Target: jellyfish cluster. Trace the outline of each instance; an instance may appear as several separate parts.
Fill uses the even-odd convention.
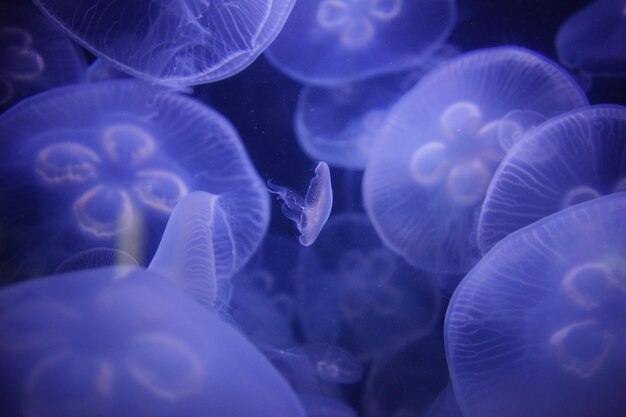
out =
[[[163,416],[290,417],[626,417],[626,0],[519,1],[469,0],[0,0],[0,415],[20,417]]]

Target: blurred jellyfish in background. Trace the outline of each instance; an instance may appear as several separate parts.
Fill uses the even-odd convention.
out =
[[[282,201],[281,208],[284,215],[291,220],[294,221],[299,232],[299,241],[304,246],[310,246],[317,238],[331,213],[333,201],[333,196],[331,179],[329,167],[326,162],[319,162],[315,169],[315,174],[310,183],[304,197],[287,187],[276,185],[268,181],[269,192],[278,195],[278,199]]]
[[[456,21],[456,8],[454,0],[309,0],[297,2],[283,30],[268,50],[266,56],[275,67],[289,76],[307,84],[330,86],[347,83],[377,75],[405,70],[418,65],[445,42]]]
[[[4,111],[19,100],[49,88],[78,82],[82,79],[86,65],[83,55],[62,30],[43,16],[31,5],[14,4],[3,2],[0,6],[0,112]]]
[[[312,343],[322,343],[340,346],[360,360],[369,361],[381,356],[425,335],[435,324],[439,315],[441,301],[434,277],[412,268],[383,245],[364,214],[338,214],[331,218],[324,233],[312,249],[301,251],[296,287],[300,324],[306,340]]]
[[[64,273],[89,269],[93,269],[105,267],[122,266],[139,266],[138,262],[128,253],[112,248],[96,248],[86,250],[69,258],[59,265],[55,271],[56,274]]]
[[[560,28],[556,38],[556,45],[560,61],[567,66],[584,72],[594,76],[621,76],[626,75],[626,0],[595,0],[566,20]]]
[[[565,71],[549,60],[529,50],[516,47],[500,47],[470,52],[449,60],[431,71],[392,108],[376,140],[363,180],[363,196],[368,215],[384,242],[414,266],[439,273],[460,273],[469,270],[481,256],[475,241],[475,231],[478,212],[492,175],[505,153],[500,144],[498,133],[502,123],[511,123],[501,119],[514,110],[532,111],[548,117],[585,105],[587,101],[581,89]]]
[[[445,323],[446,353],[454,389],[461,411],[465,417],[579,417],[596,416],[617,417],[626,415],[626,401],[622,392],[626,382],[626,262],[626,193],[621,192],[576,205],[552,215],[510,235],[495,246],[463,280],[450,302]]]
[[[1,198],[12,203],[3,206],[1,214],[5,231],[0,237],[3,263],[1,269],[4,279],[14,279],[51,273],[62,261],[75,254],[94,247],[109,247],[125,251],[143,265],[151,258],[160,240],[168,217],[178,202],[191,191],[202,190],[216,195],[220,203],[215,215],[224,225],[218,238],[229,240],[228,257],[217,263],[219,276],[232,275],[253,254],[263,237],[269,220],[269,200],[263,184],[252,166],[235,130],[222,115],[192,99],[130,80],[117,80],[55,89],[23,101],[0,117]]]
[[[383,125],[390,107],[431,68],[445,59],[457,54],[457,49],[449,44],[439,50],[436,55],[429,58],[418,66],[407,71],[379,76],[358,82],[330,87],[324,87],[305,85],[299,96],[294,123],[295,132],[300,146],[307,155],[313,159],[326,161],[332,166],[350,169],[365,169],[372,148],[374,139],[378,137],[377,132]]]
[[[448,385],[440,394],[435,401],[429,411],[426,415],[426,417],[464,417],[460,410],[453,391],[452,385]]]
[[[423,417],[429,409],[439,393],[448,383],[448,372],[443,347],[442,327],[438,326],[422,339],[405,347],[378,359],[371,368],[365,386],[363,401],[363,417]]]
[[[3,290],[0,294],[0,399],[4,416],[76,416],[97,415],[136,416],[140,415],[163,416],[183,415],[304,417],[304,410],[290,387],[265,358],[244,337],[214,315],[208,312],[157,274],[136,268],[105,268],[32,280]]]
[[[486,252],[505,236],[544,217],[570,206],[614,192],[626,191],[626,107],[614,105],[598,105],[575,110],[552,119],[524,137],[506,156],[493,178],[483,203],[478,223],[478,243],[482,251]]]
[[[114,0],[95,4],[90,0],[73,0],[61,2],[50,0],[34,0],[35,4],[52,19],[57,22],[76,40],[99,57],[109,61],[121,70],[136,76],[175,86],[201,84],[226,78],[242,70],[256,59],[276,36],[282,27],[293,6],[294,0],[248,0],[235,3],[225,0],[208,1],[200,0],[179,0],[163,2]]]

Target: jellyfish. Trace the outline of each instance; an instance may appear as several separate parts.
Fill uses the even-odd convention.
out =
[[[364,214],[356,213],[342,213],[331,217],[324,233],[312,249],[301,251],[296,278],[296,293],[300,324],[305,338],[309,343],[334,345],[344,349],[360,361],[368,361],[382,356],[416,339],[425,336],[436,323],[441,303],[435,278],[413,268],[384,246]]]
[[[55,272],[57,274],[81,270],[88,269],[94,269],[103,267],[124,265],[129,266],[139,266],[138,262],[128,253],[112,248],[92,248],[84,251],[78,254],[73,256],[66,260],[58,266]]]
[[[12,201],[0,209],[8,232],[2,235],[2,271],[5,277],[16,275],[20,278],[49,274],[66,258],[93,247],[108,247],[127,252],[144,266],[152,257],[161,238],[168,218],[179,201],[193,191],[205,191],[219,198],[219,220],[227,218],[228,227],[222,222],[216,238],[229,240],[228,247],[216,264],[220,276],[232,275],[250,258],[263,238],[269,219],[269,200],[264,186],[247,156],[237,133],[227,120],[215,111],[190,98],[128,79],[71,86],[50,90],[20,103],[0,117],[0,171],[2,175],[0,194],[3,201]]]
[[[276,185],[268,181],[269,192],[278,195],[278,199],[282,200],[281,210],[286,217],[295,222],[299,233],[299,241],[304,246],[310,246],[316,240],[329,217],[332,208],[333,200],[332,186],[329,167],[326,162],[319,162],[315,169],[315,176],[310,183],[305,197],[303,197],[287,187]]]
[[[270,62],[283,73],[306,84],[330,86],[353,82],[373,76],[405,70],[421,63],[445,42],[456,21],[456,2],[452,0],[313,0],[297,2],[284,29],[268,49],[266,54]]]
[[[0,367],[3,377],[0,383],[0,401],[3,415],[20,416],[45,415],[65,416],[104,415],[133,416],[144,415],[161,416],[186,415],[304,417],[304,411],[293,391],[262,354],[239,333],[156,273],[137,268],[115,267],[76,272],[32,280],[9,287],[0,292]]]
[[[626,48],[624,48],[624,39],[626,39],[626,3],[622,0],[596,0],[577,12],[562,24],[557,34],[556,45],[560,61],[569,67],[577,69],[594,76],[617,76],[626,75]]]
[[[568,417],[599,416],[616,417],[626,415],[626,402],[622,390],[626,383],[626,259],[626,193],[620,192],[575,205],[551,215],[511,234],[498,243],[465,277],[452,298],[446,315],[445,334],[446,354],[455,396],[464,417],[528,417]]]
[[[296,354],[303,355],[310,364],[315,376],[324,381],[339,384],[352,384],[360,381],[363,376],[363,365],[357,360],[347,351],[338,346],[323,344],[306,344],[291,350]]]
[[[281,29],[294,4],[294,0],[241,1],[236,3],[224,0],[211,1],[193,0],[158,2],[143,0],[130,3],[124,0],[116,0],[94,5],[92,1],[76,0],[61,3],[51,0],[35,0],[35,4],[54,21],[58,23],[77,41],[99,57],[107,60],[117,68],[127,73],[161,83],[176,86],[196,85],[224,79],[242,70],[253,62],[272,41]]]
[[[370,78],[362,81],[328,88],[309,85],[304,86],[299,96],[294,123],[296,136],[301,147],[307,155],[314,159],[326,160],[331,166],[361,170],[365,168],[379,128],[383,125],[389,108],[433,66],[444,59],[456,53],[455,47],[447,46],[438,51],[436,56],[421,64],[406,71]]]
[[[24,98],[49,88],[79,82],[83,75],[86,65],[83,55],[63,32],[30,5],[12,4],[0,4],[0,113],[15,103]]]
[[[478,244],[482,251],[486,252],[505,236],[551,214],[570,206],[614,192],[626,190],[626,107],[614,105],[597,105],[571,111],[552,119],[524,137],[519,144],[512,148],[494,175],[483,202],[478,222]]]
[[[505,153],[500,144],[500,124],[512,122],[508,116],[514,110],[537,113],[549,117],[588,104],[580,88],[564,70],[545,58],[529,50],[515,47],[499,47],[469,52],[445,62],[430,72],[405,94],[391,110],[375,142],[363,180],[363,198],[368,215],[385,244],[416,267],[438,273],[456,274],[468,271],[481,256],[475,240],[476,218],[492,175]]]

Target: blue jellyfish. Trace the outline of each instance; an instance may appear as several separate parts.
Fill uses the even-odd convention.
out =
[[[626,75],[626,49],[624,45],[626,37],[626,3],[622,0],[596,0],[579,11],[565,21],[560,28],[556,38],[556,45],[560,61],[569,67],[574,68],[595,76],[607,76]]]
[[[194,415],[229,416],[304,417],[304,411],[293,391],[262,354],[240,334],[213,314],[208,312],[157,274],[137,268],[119,267],[83,271],[37,279],[6,288],[0,294],[0,402],[3,416],[84,416],[88,415],[129,416],[149,415],[154,416]]]
[[[83,55],[63,32],[30,5],[0,3],[0,113],[23,98],[53,87],[80,82],[86,66]]]
[[[312,0],[297,2],[283,30],[267,51],[267,57],[274,66],[289,76],[307,84],[332,86],[352,82],[372,76],[406,70],[422,62],[445,42],[456,21],[456,1],[452,0]]]
[[[363,411],[363,417],[423,417],[439,393],[448,384],[448,374],[443,346],[442,327],[438,326],[424,338],[379,359],[373,363],[365,385]]]
[[[462,273],[470,269],[481,255],[475,240],[475,225],[479,209],[493,173],[504,155],[499,139],[500,123],[510,123],[509,114],[515,110],[537,113],[549,117],[587,104],[586,97],[570,76],[554,63],[531,51],[515,47],[500,47],[466,53],[443,63],[430,72],[392,108],[383,127],[379,131],[363,181],[363,197],[367,212],[383,242],[416,267],[440,273]]]
[[[216,217],[229,223],[216,231],[219,239],[227,239],[230,245],[216,265],[220,276],[232,275],[253,253],[264,236],[269,218],[269,199],[264,186],[254,169],[235,130],[223,116],[195,100],[132,80],[112,80],[51,90],[22,102],[0,117],[0,145],[1,199],[12,203],[1,208],[7,232],[1,236],[2,271],[5,277],[17,275],[23,277],[49,274],[67,257],[94,247],[109,247],[127,252],[143,266],[151,258],[159,242],[169,215],[180,200],[191,191],[202,190],[217,196],[220,205]]]
[[[305,359],[309,362],[315,376],[324,381],[340,384],[352,384],[360,381],[363,376],[363,365],[347,351],[338,346],[325,344],[307,344],[291,350],[295,354],[303,355]]]
[[[552,119],[524,137],[507,155],[494,175],[483,202],[478,222],[478,244],[482,251],[486,252],[505,236],[540,219],[567,207],[616,191],[626,191],[626,107],[613,105],[598,105],[575,110]]]
[[[450,302],[445,321],[446,354],[454,391],[464,417],[579,417],[596,416],[617,417],[626,415],[626,400],[622,392],[626,382],[626,260],[626,193],[620,192],[576,205],[545,218],[510,235],[497,244],[464,278]]]
[[[324,233],[312,249],[301,252],[296,280],[296,293],[300,324],[306,340],[310,342],[336,345],[346,350],[360,360],[371,360],[394,350],[410,341],[424,336],[436,323],[441,302],[435,278],[413,268],[384,246],[364,214],[347,213],[332,216]]]
[[[202,84],[226,78],[242,70],[254,61],[276,36],[281,29],[293,6],[294,0],[250,0],[234,2],[223,0],[210,1],[200,0],[160,1],[140,0],[136,1],[116,0],[95,4],[90,0],[73,0],[60,3],[54,0],[34,0],[35,4],[52,19],[57,22],[77,41],[98,56],[107,60],[123,71],[133,75],[176,86]]]
[[[129,254],[123,251],[112,248],[94,248],[83,251],[69,258],[59,265],[55,271],[57,274],[82,270],[123,265],[130,266],[139,266],[138,262]]]
[[[453,47],[449,46],[438,52],[437,58],[432,58],[419,66],[403,72],[383,75],[358,82],[330,87],[304,86],[299,96],[294,122],[295,132],[300,146],[310,158],[327,161],[331,166],[352,169],[365,169],[378,129],[382,126],[389,109],[407,90],[411,88],[428,69],[444,58],[455,53]]]
[[[329,167],[326,162],[319,162],[315,169],[315,175],[309,185],[305,196],[303,197],[287,187],[276,185],[268,181],[269,192],[278,195],[278,199],[282,200],[281,209],[285,216],[296,223],[297,228],[300,234],[298,239],[303,246],[310,246],[317,238],[331,213],[333,198],[331,179]]]

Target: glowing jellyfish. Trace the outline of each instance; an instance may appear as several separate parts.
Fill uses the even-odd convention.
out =
[[[54,273],[63,273],[77,271],[87,269],[92,269],[124,265],[125,266],[138,266],[138,262],[133,257],[127,253],[113,248],[93,248],[82,252],[76,255],[71,257],[58,266]]]
[[[569,67],[575,68],[596,76],[603,76],[626,75],[626,49],[623,44],[626,37],[626,2],[622,0],[596,0],[576,13],[563,23],[556,37],[556,45],[561,63],[562,62]]]
[[[85,61],[81,53],[63,32],[31,6],[5,3],[0,5],[0,112],[5,110],[13,104],[26,97],[52,87],[80,82],[85,69]]]
[[[351,169],[365,169],[378,130],[383,126],[390,107],[432,67],[437,63],[457,52],[451,45],[439,51],[436,57],[432,57],[418,67],[402,72],[372,78],[359,82],[326,88],[306,85],[300,93],[294,121],[296,136],[301,147],[311,159],[323,160],[334,166]]]
[[[229,248],[216,265],[220,276],[232,275],[250,257],[262,239],[269,219],[269,200],[264,187],[247,156],[236,131],[224,117],[193,99],[151,87],[133,80],[115,80],[51,90],[18,104],[0,117],[0,171],[2,175],[2,200],[11,199],[12,203],[1,208],[9,233],[3,235],[2,253],[4,276],[34,276],[48,273],[70,256],[96,246],[124,250],[144,265],[152,256],[159,242],[169,215],[180,200],[195,189],[205,191],[219,197],[219,219],[228,218],[228,232],[221,228],[219,239],[229,239]]]
[[[288,75],[307,84],[324,85],[337,85],[381,74],[405,70],[419,64],[442,45],[454,26],[456,19],[455,0],[312,0],[297,2],[283,30],[268,50],[267,56],[272,64]]]
[[[493,178],[483,203],[478,223],[478,244],[484,253],[508,234],[562,209],[613,192],[626,190],[626,107],[610,105],[601,105],[579,109],[554,118],[527,135],[506,156]]]
[[[363,365],[357,360],[347,351],[337,346],[322,344],[311,344],[299,347],[292,350],[295,354],[303,355],[310,364],[315,376],[324,381],[340,384],[350,384],[358,382],[363,377]]]
[[[410,263],[420,268],[441,273],[458,273],[468,271],[481,255],[475,240],[475,224],[479,209],[493,173],[504,155],[499,138],[500,124],[511,122],[507,116],[514,110],[530,111],[549,117],[586,104],[586,98],[578,86],[564,70],[536,53],[522,48],[502,47],[471,52],[449,60],[431,71],[392,108],[376,142],[364,175],[363,194],[366,209],[378,233],[386,244]]]
[[[305,196],[303,197],[294,191],[286,187],[276,185],[268,181],[268,185],[270,193],[277,194],[279,199],[282,200],[281,210],[286,217],[295,222],[300,234],[299,239],[300,243],[304,246],[310,246],[317,238],[329,217],[332,208],[333,198],[332,187],[329,167],[327,163],[320,161],[315,169],[315,176],[311,181]]]
[[[0,370],[3,376],[0,386],[0,398],[3,414],[15,416],[52,415],[56,416],[101,415],[134,416],[142,415],[161,416],[184,415],[303,417],[304,411],[292,390],[266,359],[244,337],[214,315],[209,313],[157,274],[137,268],[118,267],[84,271],[38,279],[10,287],[0,292]]]
[[[199,0],[172,1],[166,2],[113,0],[106,3],[95,4],[89,0],[74,0],[61,3],[51,0],[36,0],[35,4],[51,18],[57,22],[75,39],[99,57],[106,59],[127,73],[174,85],[196,85],[226,78],[245,68],[270,44],[282,27],[293,6],[294,0],[250,0],[233,3],[226,0],[207,1]]]
[[[512,234],[496,245],[463,280],[452,298],[447,313],[445,327],[446,354],[457,401],[464,417],[531,417],[626,416],[626,402],[622,390],[626,383],[626,277],[626,193],[622,192],[603,197],[565,209]]]
[[[338,214],[331,218],[324,233],[312,250],[301,251],[296,284],[296,293],[301,327],[308,342],[336,345],[346,350],[360,360],[370,360],[390,352],[414,339],[424,336],[436,323],[441,302],[434,277],[414,269],[384,246],[364,214]]]

